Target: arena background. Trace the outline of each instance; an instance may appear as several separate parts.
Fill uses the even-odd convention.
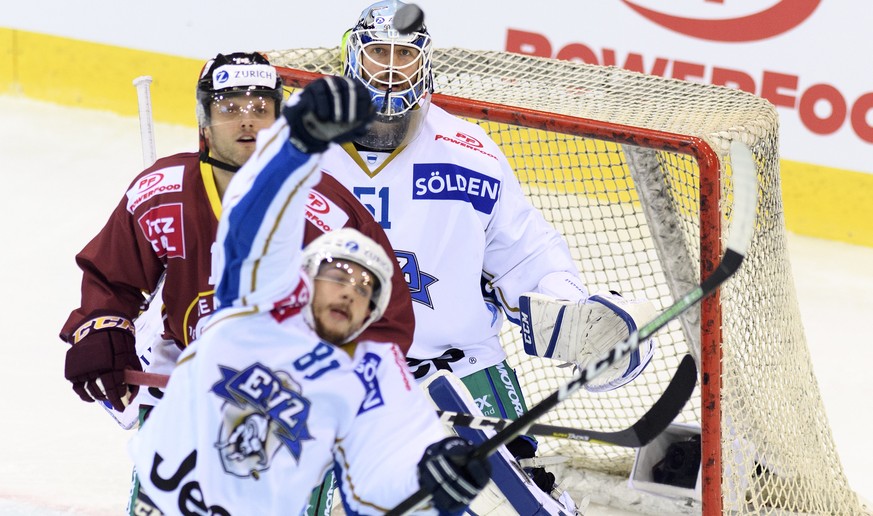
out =
[[[873,41],[865,35],[873,20],[873,12],[851,2],[823,2],[819,0],[673,0],[668,7],[655,0],[552,1],[539,4],[514,0],[421,0],[436,46],[502,50],[621,66],[639,71],[703,82],[718,82],[751,90],[775,103],[780,114],[783,187],[787,228],[800,234],[873,246],[873,203],[867,202],[873,188],[873,75],[854,67],[873,51]],[[204,60],[222,51],[337,46],[343,31],[353,25],[365,2],[346,0],[316,3],[264,0],[253,7],[240,2],[157,0],[149,2],[34,0],[5,9],[0,21],[0,93],[17,94],[67,105],[107,110],[126,115],[134,114],[137,107],[132,78],[151,75],[155,120],[184,125],[194,125],[193,82]]]

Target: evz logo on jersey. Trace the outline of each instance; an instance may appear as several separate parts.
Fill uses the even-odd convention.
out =
[[[184,166],[175,166],[157,170],[138,179],[126,193],[127,201],[127,210],[131,213],[144,202],[156,195],[173,192],[181,192]]]
[[[437,277],[424,273],[419,267],[415,253],[397,250],[395,250],[395,255],[404,278],[408,285],[413,302],[414,301],[425,305],[432,309],[434,308],[432,300],[428,289],[430,285],[438,281]]]
[[[269,468],[273,456],[284,446],[299,461],[303,441],[313,439],[306,426],[311,403],[299,394],[298,389],[288,373],[281,371],[273,371],[258,362],[241,371],[219,366],[222,377],[210,390],[225,402],[222,408],[224,421],[219,431],[219,441],[215,444],[226,472],[242,478],[249,477]]]
[[[500,188],[500,181],[494,178],[455,164],[447,163],[432,163],[428,164],[415,164],[413,168],[413,199],[459,200],[470,203],[475,210],[487,214],[492,213],[495,204],[499,196]]]
[[[183,207],[181,203],[173,203],[171,204],[159,205],[151,208],[138,219],[138,224],[144,236],[151,244],[157,256],[171,258],[185,258],[183,215]]]
[[[371,353],[366,353],[360,363],[355,367],[354,371],[361,381],[365,389],[365,396],[358,411],[358,415],[384,405],[384,401],[382,397],[380,388],[377,377],[379,367],[381,360],[378,355]]]

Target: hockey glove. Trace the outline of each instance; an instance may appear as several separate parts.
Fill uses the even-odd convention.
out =
[[[429,446],[418,466],[420,485],[432,494],[433,503],[440,512],[459,513],[465,509],[490,480],[490,464],[487,459],[469,460],[474,447],[469,442],[458,437],[449,437]]]
[[[536,440],[528,436],[520,435],[505,445],[509,451],[517,461],[524,459],[531,459],[535,457],[538,446]],[[526,472],[537,486],[545,493],[550,494],[555,484],[555,475],[547,471],[542,467],[535,467],[531,468],[524,468]]]
[[[330,142],[345,142],[366,134],[368,124],[373,118],[375,113],[367,89],[360,83],[345,77],[330,76],[314,81],[305,87],[296,99],[296,103],[285,104],[283,114],[289,124],[291,143],[301,151],[308,154],[324,152]]]
[[[124,369],[143,370],[136,352],[133,323],[121,316],[106,315],[96,317],[87,321],[77,329],[72,338],[73,344],[66,354],[65,369],[65,376],[73,385],[73,389],[83,401],[92,402],[96,400],[107,401],[118,411],[123,411],[129,394],[128,385],[124,383]],[[130,394],[136,395],[137,386],[131,386]]]
[[[522,293],[519,302],[522,322],[522,335],[525,352],[532,355],[573,363],[582,368],[605,353],[657,315],[654,305],[645,299],[626,299],[614,292],[603,292],[592,296],[583,302],[556,299],[539,293]],[[654,353],[655,341],[651,338],[640,343],[639,348],[610,367],[607,372],[585,384],[587,390],[597,392],[607,391],[619,388],[636,378],[650,361]]]

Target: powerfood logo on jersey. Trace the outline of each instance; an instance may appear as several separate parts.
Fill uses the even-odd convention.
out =
[[[675,32],[700,39],[725,42],[741,42],[762,40],[787,32],[806,20],[820,4],[822,0],[789,0],[746,2],[747,5],[729,6],[722,0],[709,0],[703,4],[699,2],[682,6],[680,2],[665,3],[660,1],[620,0],[627,6],[652,22]],[[677,13],[694,7],[702,13],[700,17],[688,17]],[[716,13],[714,17],[703,17],[707,13]],[[646,3],[650,4],[652,9],[641,5]],[[671,14],[670,9],[677,14]]]
[[[344,211],[335,203],[317,191],[311,190],[309,193],[305,214],[306,219],[322,231],[326,233],[336,229],[343,228],[349,219],[348,214]]]
[[[499,196],[500,188],[500,181],[488,176],[455,164],[447,163],[432,163],[430,164],[415,164],[413,168],[413,199],[450,200],[457,200],[470,203],[475,210],[487,214],[492,213],[495,204]]]
[[[299,394],[299,388],[287,373],[282,371],[273,371],[257,362],[241,371],[219,366],[222,379],[211,388],[211,392],[226,402],[222,405],[223,421],[219,430],[219,440],[215,444],[226,472],[242,478],[251,477],[257,478],[259,473],[269,468],[273,457],[284,447],[296,460],[300,458],[302,441],[313,439],[306,426],[311,403]]]
[[[495,155],[484,150],[483,149],[483,144],[477,139],[464,133],[458,132],[454,137],[447,136],[439,134],[435,136],[435,141],[444,141],[458,145],[477,152],[496,160],[498,159]]]
[[[182,191],[182,183],[184,168],[183,166],[176,166],[155,171],[140,178],[126,193],[127,201],[127,210],[131,213],[144,202],[159,194],[178,192]]]

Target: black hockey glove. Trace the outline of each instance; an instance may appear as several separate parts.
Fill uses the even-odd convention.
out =
[[[537,446],[536,440],[528,436],[520,435],[505,445],[509,451],[517,461],[523,459],[531,459],[536,456]],[[555,475],[547,471],[541,467],[525,468],[525,471],[537,486],[545,493],[550,494],[555,484]]]
[[[486,485],[489,481],[491,468],[487,458],[475,460],[469,460],[474,447],[469,442],[458,437],[450,437],[429,446],[418,466],[420,486],[432,494],[433,503],[440,511],[453,513],[463,511]]]
[[[92,402],[96,400],[109,402],[116,410],[123,411],[129,387],[124,382],[124,369],[142,370],[135,348],[135,340],[132,323],[124,317],[111,315],[93,317],[78,328],[72,337],[73,345],[66,353],[65,376],[73,385],[73,389],[83,401]],[[137,391],[137,386],[130,386],[130,394],[135,395]]]
[[[306,86],[297,99],[297,103],[283,106],[283,115],[289,123],[292,144],[306,154],[325,152],[330,142],[342,143],[366,134],[369,122],[373,119],[375,111],[366,88],[360,83],[345,77],[329,76],[314,81]]]

